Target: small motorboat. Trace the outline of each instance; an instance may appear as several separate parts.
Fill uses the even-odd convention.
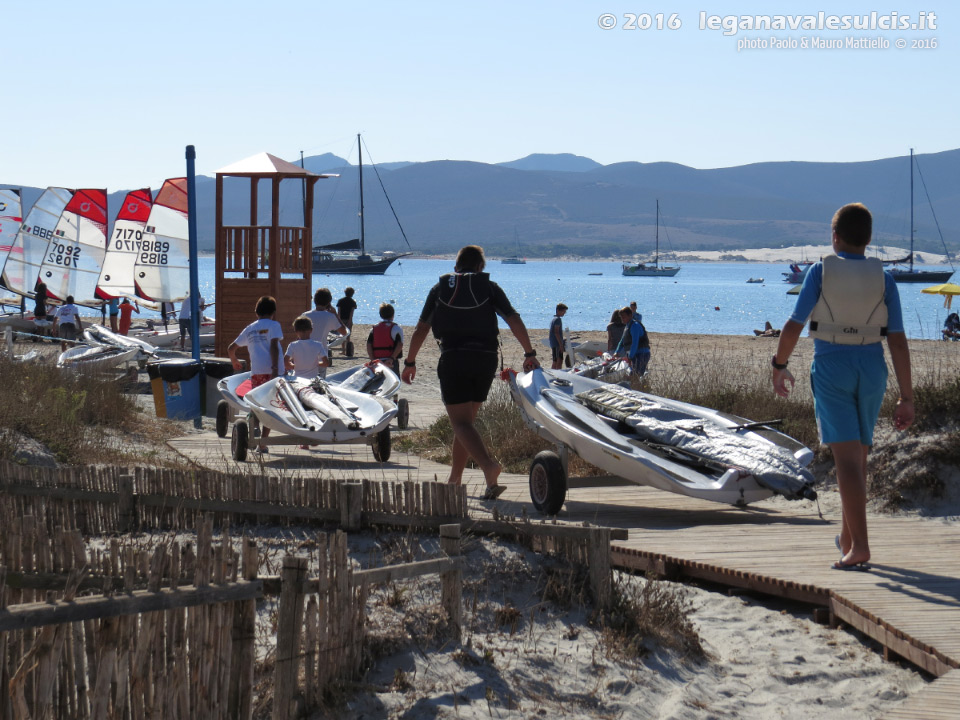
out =
[[[751,277],[745,282],[755,284],[761,284],[764,282],[764,278],[757,278]]]
[[[562,454],[569,450],[609,474],[637,484],[697,498],[741,506],[779,494],[789,499],[816,499],[813,474],[805,468],[813,459],[812,451],[790,437],[774,429],[775,422],[755,422],[702,407],[644,393],[565,372],[538,369],[524,374],[509,373],[510,390],[529,427],[543,437],[557,444]],[[549,516],[558,513],[565,500],[567,485],[565,465],[555,452],[543,451],[532,462],[529,478],[531,497],[536,508]]]
[[[231,440],[231,455],[238,461],[245,461],[249,447],[259,445],[369,444],[376,459],[381,462],[388,462],[391,450],[390,422],[397,413],[397,405],[386,399],[338,387],[318,378],[310,380],[285,376],[276,378],[246,392],[242,399],[251,412],[250,420],[238,420],[234,425]],[[268,428],[274,433],[264,439],[261,428]]]

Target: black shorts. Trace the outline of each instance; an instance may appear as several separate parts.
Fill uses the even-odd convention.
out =
[[[190,317],[185,319],[179,319],[179,326],[180,334],[181,338],[185,338],[189,334],[191,327],[191,321]]]
[[[561,360],[564,356],[564,349],[561,347],[551,347],[552,356],[552,360],[556,362]]]
[[[441,398],[444,405],[453,405],[471,402],[485,402],[497,370],[497,352],[462,350],[446,350],[441,354],[437,370],[441,391]]]

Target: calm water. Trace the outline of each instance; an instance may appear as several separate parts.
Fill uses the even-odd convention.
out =
[[[683,333],[750,334],[767,320],[779,328],[793,308],[796,297],[785,295],[790,286],[782,280],[788,264],[704,263],[685,263],[675,278],[635,278],[622,276],[620,264],[612,261],[528,261],[526,265],[504,265],[495,260],[487,266],[493,280],[501,285],[529,328],[547,328],[559,301],[569,306],[564,325],[574,330],[604,330],[614,308],[636,301],[646,327],[652,332]],[[314,289],[327,286],[338,300],[347,284],[355,288],[358,307],[356,323],[378,322],[377,308],[382,301],[391,302],[396,308],[396,321],[405,326],[415,325],[427,293],[441,274],[452,271],[453,261],[405,259],[394,264],[384,276],[344,276],[314,275]],[[899,284],[908,338],[938,338],[946,316],[942,297],[920,294],[925,284]],[[199,272],[201,293],[209,303],[214,297],[214,257],[201,257]],[[747,284],[750,277],[764,277],[764,284]]]

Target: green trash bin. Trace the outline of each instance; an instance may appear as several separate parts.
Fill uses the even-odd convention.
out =
[[[203,415],[212,418],[216,417],[218,401],[222,398],[217,386],[219,381],[234,374],[232,363],[229,358],[205,358],[201,361],[204,366],[202,396],[204,400]]]
[[[201,414],[200,374],[202,367],[201,362],[191,359],[174,359],[148,363],[147,368],[157,416],[172,419],[184,420],[198,418]]]

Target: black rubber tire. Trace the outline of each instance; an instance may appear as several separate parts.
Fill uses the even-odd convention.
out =
[[[380,462],[388,462],[390,457],[392,446],[391,433],[389,425],[380,432],[375,435],[371,448],[375,459]]]
[[[216,415],[216,430],[218,437],[223,438],[227,436],[229,425],[229,416],[230,408],[229,403],[225,400],[221,399],[217,404]]]
[[[559,456],[549,451],[541,451],[535,457],[531,464],[529,474],[529,488],[532,501],[537,510],[546,515],[551,516],[558,514],[564,504],[567,488],[566,476]]]
[[[354,357],[354,344],[352,341],[348,340],[345,345],[345,351],[346,357],[350,358]]]
[[[405,430],[409,425],[409,402],[406,398],[397,399],[397,405],[398,411],[396,417],[398,429]]]
[[[246,420],[239,420],[234,424],[231,439],[231,454],[235,461],[242,462],[246,460],[249,443],[249,428]]]

